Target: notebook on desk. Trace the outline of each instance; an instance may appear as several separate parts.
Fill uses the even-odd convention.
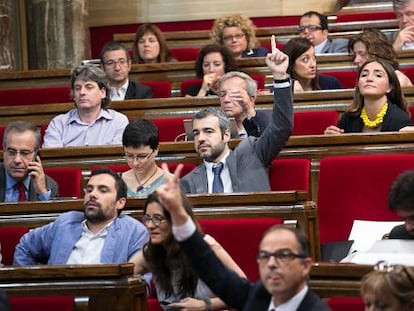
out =
[[[184,119],[183,121],[187,140],[190,141],[194,140],[193,130],[192,123],[192,119]],[[232,139],[239,138],[239,134],[237,129],[237,125],[235,119],[233,118],[229,118],[230,122],[230,126],[231,136]]]

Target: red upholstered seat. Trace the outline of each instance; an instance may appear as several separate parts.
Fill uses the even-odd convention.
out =
[[[81,169],[77,168],[45,168],[44,170],[46,174],[54,179],[58,183],[59,187],[59,197],[72,197],[81,198],[81,189],[82,173]]]
[[[334,311],[364,311],[365,309],[364,303],[362,298],[358,297],[332,297],[327,299],[327,303],[330,308]]]
[[[277,159],[273,160],[272,164],[269,171],[269,176],[271,188],[272,191],[304,190],[310,193],[310,169],[311,163],[309,159],[302,159],[299,158],[295,159]]]
[[[414,82],[414,67],[402,67],[404,68],[400,68],[400,70],[412,81],[410,82]]]
[[[251,78],[255,80],[257,84],[257,89],[259,90],[263,90],[265,87],[265,76],[263,75],[251,75]]]
[[[179,117],[181,118],[171,118],[153,119],[151,120],[157,127],[159,131],[159,141],[162,142],[172,142],[178,140],[183,140],[185,139],[180,139],[180,135],[185,133],[185,129],[183,123],[184,117]]]
[[[326,71],[320,72],[321,75],[332,76],[336,77],[339,81],[342,87],[348,89],[350,89],[355,88],[357,81],[357,71],[351,70],[335,70],[331,71]]]
[[[6,227],[0,227],[0,239],[2,259],[2,263],[6,266],[12,265],[14,255],[15,247],[18,243],[21,237],[22,236],[29,231],[27,227],[17,226],[16,227],[12,226]]]
[[[17,296],[13,297],[8,297],[12,311],[57,311],[55,310],[64,311],[72,311],[74,306],[74,297],[68,296],[58,296],[36,297],[29,296],[25,297],[20,297]]]
[[[321,243],[347,240],[354,220],[372,220],[385,221],[400,220],[395,213],[390,211],[387,205],[387,199],[390,186],[397,176],[402,172],[406,170],[414,169],[414,154],[386,154],[384,155],[337,156],[323,158],[320,163],[317,205],[318,209],[320,238]]]
[[[355,13],[349,14],[338,14],[337,17],[336,22],[350,22],[361,21],[378,20],[382,20],[395,19],[396,17],[394,12],[392,11],[380,11],[376,12]]]
[[[337,111],[331,111],[328,110],[324,111],[314,111],[294,112],[294,122],[293,135],[320,135],[324,134],[324,130],[331,125],[337,125],[339,115]]]
[[[0,89],[1,106],[20,105],[44,104],[51,103],[65,103],[72,102],[70,95],[70,87],[41,87],[37,88],[13,89]]]
[[[148,86],[152,88],[153,92],[153,98],[167,98],[171,97],[171,91],[172,87],[170,81],[142,81],[144,82],[139,82],[140,84]]]
[[[260,241],[261,241],[263,234],[267,229],[276,224],[280,224],[284,221],[278,218],[229,218],[227,219],[200,219],[199,222],[204,232],[209,234],[216,239],[231,256],[245,273],[250,281],[255,281],[259,279],[258,268],[256,258]]]
[[[409,105],[408,108],[410,114],[411,120],[414,124],[414,105]]]
[[[172,48],[171,51],[173,58],[177,59],[179,61],[194,61],[197,59],[199,52],[199,48]]]

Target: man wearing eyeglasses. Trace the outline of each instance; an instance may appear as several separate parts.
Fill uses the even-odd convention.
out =
[[[71,76],[71,94],[77,107],[64,114],[60,114],[51,120],[45,133],[43,147],[91,146],[121,144],[123,131],[129,122],[128,118],[124,115],[112,109],[108,109],[111,99],[109,98],[110,88],[105,74],[101,68],[93,65],[86,65],[73,68]]]
[[[117,173],[105,168],[93,171],[84,191],[84,212],[74,211],[61,214],[55,221],[44,226],[33,229],[22,237],[15,250],[14,265],[34,265],[40,263],[45,263],[53,265],[64,264],[89,264],[112,263],[125,263],[136,252],[142,249],[149,238],[148,231],[141,222],[127,215],[123,214],[122,210],[126,204],[127,188],[121,177]]]
[[[328,39],[329,34],[327,17],[315,11],[308,11],[302,15],[300,20],[300,24],[298,28],[300,37],[304,37],[311,41],[314,46],[316,54],[331,53],[348,53],[348,40],[344,39]]]
[[[393,46],[394,50],[398,52],[404,50],[410,50],[414,49],[414,0],[394,0],[393,5],[394,11],[398,20],[400,30],[394,40]]]
[[[127,49],[122,44],[112,41],[105,44],[101,51],[100,56],[101,66],[105,73],[109,81],[111,88],[110,96],[111,100],[119,100],[153,98],[153,93],[151,88],[147,86],[133,82],[134,81],[129,80],[129,73],[131,69],[131,61]]]
[[[399,217],[405,221],[405,225],[400,225],[393,228],[389,235],[389,239],[414,239],[414,171],[410,170],[400,174],[393,183],[390,189],[388,199],[388,205],[391,210],[395,212]]]
[[[45,175],[39,155],[37,154],[40,146],[40,132],[38,128],[31,123],[22,121],[16,121],[8,124],[3,135],[3,164],[0,169],[0,202],[6,202],[29,201],[46,201],[58,195],[58,185],[53,179]]]
[[[322,311],[330,310],[308,286],[307,281],[312,265],[309,242],[305,234],[297,229],[279,225],[273,226],[266,231],[260,243],[257,258],[260,280],[253,284],[248,280],[239,276],[224,266],[204,240],[202,235],[196,228],[195,224],[184,208],[181,196],[179,178],[183,165],[179,165],[172,175],[168,170],[167,164],[163,163],[164,177],[167,183],[157,189],[157,193],[165,208],[170,212],[172,224],[172,231],[175,238],[180,244],[198,275],[216,295],[224,301],[229,307],[245,311],[275,310]],[[253,254],[246,254],[247,257]]]

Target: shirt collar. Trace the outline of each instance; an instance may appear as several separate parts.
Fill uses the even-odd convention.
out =
[[[300,304],[304,298],[308,290],[308,286],[306,284],[303,289],[297,293],[297,294],[287,301],[277,306],[274,305],[273,299],[272,298],[268,309],[268,311],[274,310],[275,311],[286,311],[297,310]]]
[[[315,46],[314,45],[315,52],[316,54],[321,53],[322,50],[328,40],[329,39],[326,39],[319,44]]]
[[[121,95],[125,95],[128,87],[129,85],[129,79],[127,79],[125,83],[119,88],[118,89],[112,86],[111,87],[111,94],[115,94],[119,93]]]
[[[79,118],[79,113],[77,109],[73,109],[70,113],[70,115],[67,122],[68,124],[68,125],[74,122],[78,123],[79,124],[85,124],[85,122],[81,121],[80,116]],[[102,118],[110,120],[114,118],[113,117],[110,113],[108,109],[103,109],[101,108],[98,116],[95,121],[95,122],[100,119]]]
[[[102,236],[106,235],[109,227],[113,224],[114,220],[113,220],[107,224],[104,228],[101,229],[98,233],[94,234],[91,232],[87,225],[87,219],[84,219],[81,224],[83,232],[93,236]]]
[[[207,162],[209,161],[204,160],[204,163],[207,169],[211,171],[212,171],[213,166],[217,164],[218,163],[211,162]],[[223,169],[226,165],[226,160],[228,157],[230,153],[230,150],[228,150],[226,154],[225,153],[224,157],[219,161],[223,163]]]
[[[6,172],[5,171],[6,181],[6,189],[10,189],[14,187],[18,182]],[[23,180],[23,184],[24,184],[26,189],[29,189],[30,181],[30,176],[28,176]]]

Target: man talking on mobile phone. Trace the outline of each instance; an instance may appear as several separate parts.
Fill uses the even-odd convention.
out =
[[[0,202],[7,202],[30,201],[46,201],[58,196],[58,185],[53,179],[45,175],[38,152],[40,145],[40,132],[38,128],[30,122],[20,121],[16,121],[8,124],[4,131],[3,138],[3,164],[0,168]]]

